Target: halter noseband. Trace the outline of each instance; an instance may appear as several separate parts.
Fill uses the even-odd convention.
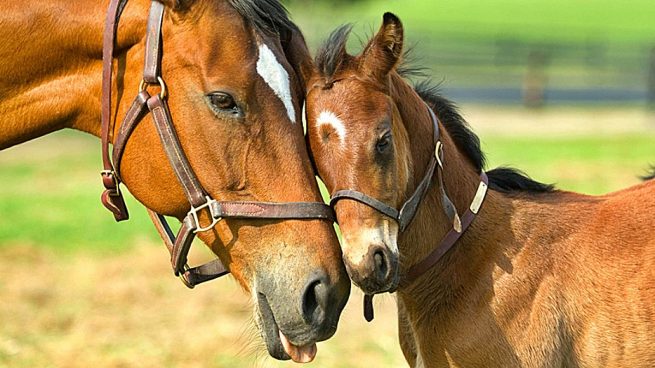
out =
[[[112,77],[112,64],[118,21],[128,0],[111,0],[106,19],[103,41],[103,71],[102,122],[101,132],[103,165],[102,178],[105,190],[102,195],[102,202],[114,215],[116,221],[128,220],[129,216],[120,188],[120,167],[121,159],[129,137],[141,120],[150,112],[166,155],[191,206],[178,232],[175,236],[164,216],[148,209],[149,215],[170,253],[174,273],[191,289],[197,284],[225,275],[229,272],[219,259],[194,268],[188,267],[187,258],[192,242],[198,232],[211,230],[221,220],[227,218],[270,219],[322,219],[334,222],[333,210],[323,203],[306,202],[279,203],[244,201],[216,201],[204,190],[188,161],[175,131],[167,102],[166,85],[161,75],[162,41],[162,22],[165,7],[160,1],[152,0],[148,21],[143,79],[139,88],[139,92],[127,112],[113,142],[113,164],[109,154],[111,115]],[[199,213],[204,211],[210,214],[210,223],[203,226],[199,219]],[[159,86],[159,93],[152,95],[146,90],[150,86]]]
[[[486,196],[488,185],[488,179],[486,174],[483,170],[480,175],[481,180],[474,198],[469,207],[461,217],[457,214],[457,209],[446,193],[443,177],[443,165],[444,159],[443,146],[440,138],[439,121],[432,109],[426,104],[433,126],[434,153],[431,158],[423,178],[411,196],[404,203],[399,210],[361,192],[354,190],[338,190],[331,198],[330,204],[333,208],[339,200],[350,199],[364,204],[393,219],[398,222],[400,232],[404,232],[415,216],[419,206],[431,184],[436,170],[438,179],[443,211],[452,223],[452,227],[428,256],[410,268],[400,282],[401,286],[406,287],[438,262],[441,257],[449,250],[468,228],[477,214]],[[366,294],[364,298],[364,314],[367,321],[371,321],[373,317],[372,295]]]

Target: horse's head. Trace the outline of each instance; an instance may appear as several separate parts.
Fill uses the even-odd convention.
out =
[[[303,136],[301,114],[306,74],[312,63],[299,30],[288,20],[285,10],[275,0],[167,0],[163,24],[161,73],[166,84],[172,121],[183,150],[201,185],[215,199],[227,201],[298,202],[317,202],[321,200]],[[253,296],[256,321],[271,355],[277,359],[311,360],[316,352],[315,343],[334,335],[339,315],[348,297],[350,285],[343,266],[339,245],[330,222],[318,220],[225,219],[199,236],[228,267],[236,279]],[[136,129],[128,141],[121,167],[121,176],[133,195],[147,207],[160,213],[182,219],[189,210],[189,204],[166,156],[150,114]],[[119,104],[117,117],[125,116],[132,94],[138,90],[143,64],[145,39],[132,39],[124,34],[145,35],[143,20],[148,11],[145,2],[134,1],[127,4],[119,29],[117,47]],[[159,92],[155,86],[150,86],[153,94]]]
[[[318,69],[309,85],[313,86],[307,96],[307,110],[310,148],[319,173],[331,193],[349,189],[356,190],[378,200],[391,207],[398,208],[404,199],[410,176],[410,157],[408,149],[408,137],[396,106],[390,95],[392,73],[401,56],[403,40],[403,27],[394,15],[387,13],[381,28],[358,57],[346,54],[345,47],[350,28],[346,26],[335,31],[317,55],[316,62]],[[334,205],[343,236],[343,250],[346,267],[353,281],[368,294],[393,290],[398,284],[398,254],[397,239],[399,227],[396,221],[371,207],[353,200],[340,200]]]

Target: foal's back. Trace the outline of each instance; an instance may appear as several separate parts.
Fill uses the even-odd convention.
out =
[[[599,360],[587,362],[590,366],[599,366],[607,359],[624,367],[655,366],[655,180],[604,196],[593,213],[577,215],[585,222],[579,234],[571,240],[570,252],[576,252],[576,247],[580,247],[580,253],[574,266],[568,276],[571,282],[567,283],[570,297],[575,300],[577,321],[576,325],[580,326],[577,348],[583,356],[594,357],[594,354],[586,354],[586,350],[599,351],[598,346],[607,346],[606,356],[596,356]],[[581,278],[575,273],[582,273],[587,277]]]
[[[518,215],[527,207],[534,207],[524,213],[532,214],[533,227],[525,239],[519,256],[513,260],[515,275],[523,274],[531,285],[529,295],[516,293],[523,288],[496,282],[494,288],[499,296],[505,290],[516,297],[512,303],[515,308],[524,310],[516,315],[528,319],[525,331],[513,331],[508,334],[516,337],[519,356],[529,356],[531,347],[540,346],[546,356],[556,357],[557,365],[593,367],[655,367],[655,224],[655,179],[645,183],[603,196],[594,197],[564,192],[554,193],[541,200],[521,202],[517,205]],[[538,361],[554,362],[543,356]],[[498,306],[506,313],[508,305]]]

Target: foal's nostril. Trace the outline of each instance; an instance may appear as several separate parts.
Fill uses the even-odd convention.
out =
[[[388,261],[384,254],[383,250],[379,250],[374,253],[375,271],[377,280],[386,280],[389,270]]]
[[[321,324],[325,318],[325,313],[328,301],[329,288],[327,284],[327,277],[323,272],[319,275],[310,277],[305,287],[301,303],[301,308],[303,317],[306,323],[317,325]]]

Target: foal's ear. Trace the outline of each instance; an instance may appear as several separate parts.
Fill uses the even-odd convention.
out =
[[[360,71],[367,75],[371,75],[378,79],[384,78],[398,63],[402,54],[404,33],[402,24],[398,17],[392,13],[386,12],[383,17],[383,23],[380,29],[371,41],[367,45],[364,50],[361,57]]]

